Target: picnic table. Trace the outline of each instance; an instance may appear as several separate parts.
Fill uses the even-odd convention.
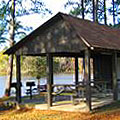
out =
[[[35,86],[35,82],[26,82],[26,86],[30,87],[29,88],[29,90],[28,88],[26,93],[29,94],[30,94],[30,99],[32,99],[32,87]]]

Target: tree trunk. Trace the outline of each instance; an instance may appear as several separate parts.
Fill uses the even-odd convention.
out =
[[[38,80],[37,90],[38,88],[39,95],[40,93],[40,77]]]
[[[13,67],[13,56],[12,54],[9,58],[9,62],[8,71],[8,76],[7,83],[5,84],[7,84],[5,92],[5,96],[10,96],[10,92],[12,79]]]
[[[106,0],[104,0],[104,24],[107,25],[107,20],[106,7]]]
[[[113,8],[113,25],[115,25],[115,4],[114,0],[112,0]]]
[[[98,8],[98,0],[92,0],[93,2],[93,20],[94,22],[98,22],[97,12]]]
[[[84,0],[81,0],[82,13],[82,18],[83,20],[85,16],[84,15],[84,10],[85,12],[84,5]]]
[[[10,41],[10,47],[14,45],[14,39],[15,29],[14,31],[15,25],[15,0],[10,1],[12,2],[11,14],[10,17],[11,17],[10,22],[9,35],[11,43]],[[13,55],[10,55],[9,60],[8,76],[7,87],[6,85],[5,95],[9,95],[8,96],[10,95],[10,91],[12,80],[13,66],[13,57],[14,59]]]

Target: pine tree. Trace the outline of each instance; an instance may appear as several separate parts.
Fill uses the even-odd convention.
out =
[[[92,0],[93,4],[93,20],[94,22],[98,22],[98,0]]]
[[[0,37],[0,38],[4,38],[4,41],[9,41],[9,43],[10,47],[14,45],[15,41],[16,35],[23,35],[23,34],[25,35],[25,30],[30,30],[32,28],[30,27],[25,28],[25,27],[20,24],[22,23],[15,18],[20,17],[21,17],[25,15],[29,15],[37,13],[40,14],[45,14],[47,12],[51,13],[50,12],[45,6],[43,2],[34,0],[9,0],[6,4],[6,2],[7,1],[3,0],[0,3],[0,9],[1,11],[0,16],[1,16],[0,23],[2,23],[3,22],[5,27]],[[6,83],[8,83],[5,91],[7,95],[10,95],[10,88],[12,81],[13,62],[13,55],[11,55],[9,61],[10,62],[9,65],[8,76],[9,74],[8,78],[8,82]],[[28,2],[29,2],[31,6],[27,8],[26,6],[25,8],[25,3]],[[9,38],[6,39],[7,33],[9,33]],[[19,29],[22,30],[20,29],[24,30],[20,32]],[[16,6],[18,7],[15,7]]]
[[[107,25],[107,19],[106,6],[106,0],[104,0],[104,24]]]
[[[112,10],[113,14],[113,25],[115,25],[115,2],[116,1],[112,0],[113,8],[113,12]]]

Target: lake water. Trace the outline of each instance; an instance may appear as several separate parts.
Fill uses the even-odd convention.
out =
[[[74,75],[72,74],[57,74],[59,75],[54,75],[54,84],[74,84],[75,79],[74,81]],[[22,96],[25,95],[26,89],[27,89],[26,84],[26,82],[30,81],[34,81],[37,86],[37,82],[39,82],[34,78],[27,78],[29,77],[24,78],[26,77],[22,78],[22,82],[21,80],[22,84]],[[0,97],[3,97],[5,92],[6,81],[7,77],[5,76],[0,76]],[[45,85],[46,83],[46,78],[42,78],[41,80],[40,78],[40,83],[41,85]],[[79,80],[83,79],[82,78],[79,74]],[[13,94],[15,91],[15,89],[10,90],[12,91]],[[12,80],[15,82],[15,79]]]

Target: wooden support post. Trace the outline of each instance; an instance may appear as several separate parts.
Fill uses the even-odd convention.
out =
[[[83,74],[85,77],[85,57],[83,57]],[[85,78],[83,78],[83,85],[85,82]]]
[[[75,81],[76,89],[76,93],[78,93],[78,88],[77,86],[78,84],[79,77],[78,68],[79,70],[78,63],[79,65],[78,61],[78,57],[75,57]]]
[[[47,55],[47,90],[48,96],[47,100],[48,104],[48,110],[52,105],[52,91],[53,77],[53,58],[51,54],[49,52]]]
[[[16,56],[16,81],[17,79],[16,83],[17,81],[16,88],[16,98],[18,103],[21,103],[21,74],[20,61],[20,56]]]
[[[85,50],[85,76],[86,90],[86,103],[89,110],[90,112],[92,110],[91,105],[91,88],[90,83],[91,85],[91,81],[90,78],[91,80],[90,67],[90,52],[87,48],[87,50]]]
[[[93,59],[93,79],[95,83],[97,77],[96,76],[96,63],[97,65],[96,60],[96,56],[94,56]]]
[[[117,53],[115,52],[113,53],[112,64],[112,70],[113,84],[113,100],[116,100],[114,101],[118,100],[118,89],[117,76]]]

